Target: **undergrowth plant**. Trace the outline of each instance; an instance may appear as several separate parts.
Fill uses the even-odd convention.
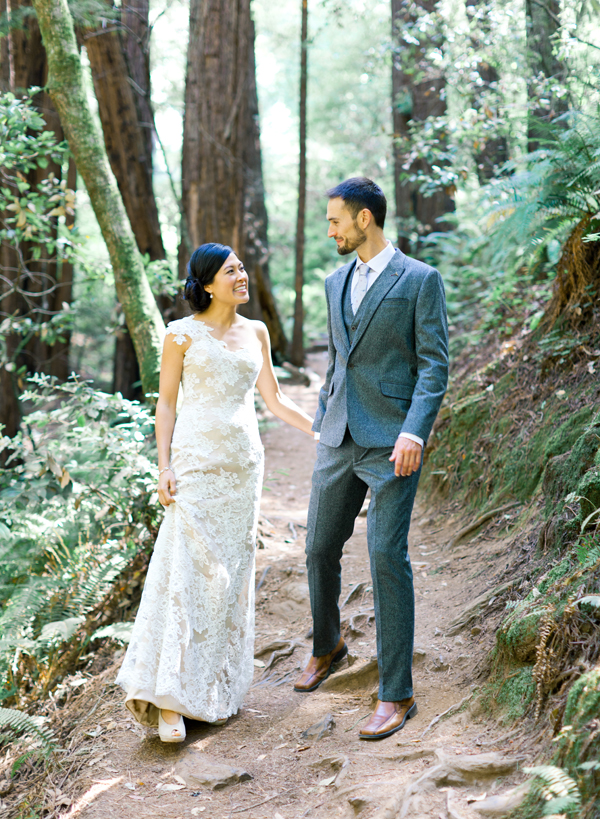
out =
[[[10,447],[11,455],[5,470],[0,471],[0,699],[11,705],[24,704],[54,687],[65,674],[72,672],[99,628],[123,619],[132,601],[132,590],[141,584],[150,545],[159,525],[160,509],[155,496],[156,476],[152,418],[148,408],[114,395],[105,394],[76,379],[58,386],[45,376],[34,376],[24,397],[35,406],[15,439],[2,439],[0,447]]]
[[[455,231],[429,234],[421,254],[440,270],[447,285],[449,316],[459,341],[455,351],[476,343],[493,329],[501,335],[512,335],[516,330],[531,331],[544,319],[549,330],[561,314],[578,324],[588,319],[600,284],[600,110],[592,115],[572,110],[546,128],[546,136],[539,149],[516,162],[507,163],[501,175],[471,195]]]
[[[51,730],[41,723],[41,719],[32,717],[27,714],[17,710],[0,707],[0,748],[8,742],[12,741],[15,737],[24,739],[26,743],[26,751],[17,757],[10,769],[13,776],[17,771],[28,759],[35,757],[47,759],[57,748],[54,736]]]

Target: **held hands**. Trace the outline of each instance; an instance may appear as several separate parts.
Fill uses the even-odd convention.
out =
[[[174,473],[169,469],[164,471],[159,475],[158,488],[158,494],[159,502],[165,507],[175,502],[174,496],[176,493],[176,479]]]
[[[394,471],[396,476],[409,476],[420,468],[421,461],[422,449],[421,445],[408,438],[402,437],[398,437],[395,444],[393,452],[389,460],[395,463]]]

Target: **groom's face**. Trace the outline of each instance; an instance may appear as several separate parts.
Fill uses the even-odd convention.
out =
[[[337,197],[329,200],[327,210],[327,217],[329,224],[328,237],[336,240],[338,255],[346,255],[351,253],[364,243],[367,237],[365,232],[358,223],[361,213],[355,219],[347,208],[341,198]]]

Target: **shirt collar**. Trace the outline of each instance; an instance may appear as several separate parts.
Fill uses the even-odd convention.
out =
[[[359,256],[357,258],[357,266],[362,264],[367,264],[369,268],[378,274],[382,273],[384,269],[388,266],[395,253],[395,250],[391,242],[388,239],[387,245],[381,252],[367,262],[363,263]]]

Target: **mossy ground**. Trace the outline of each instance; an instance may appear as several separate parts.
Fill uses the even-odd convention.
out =
[[[512,671],[507,677],[500,669],[492,676],[487,685],[482,691],[481,702],[485,709],[498,719],[501,724],[508,725],[519,719],[532,703],[535,695],[535,684],[532,677],[533,665],[527,665]]]

